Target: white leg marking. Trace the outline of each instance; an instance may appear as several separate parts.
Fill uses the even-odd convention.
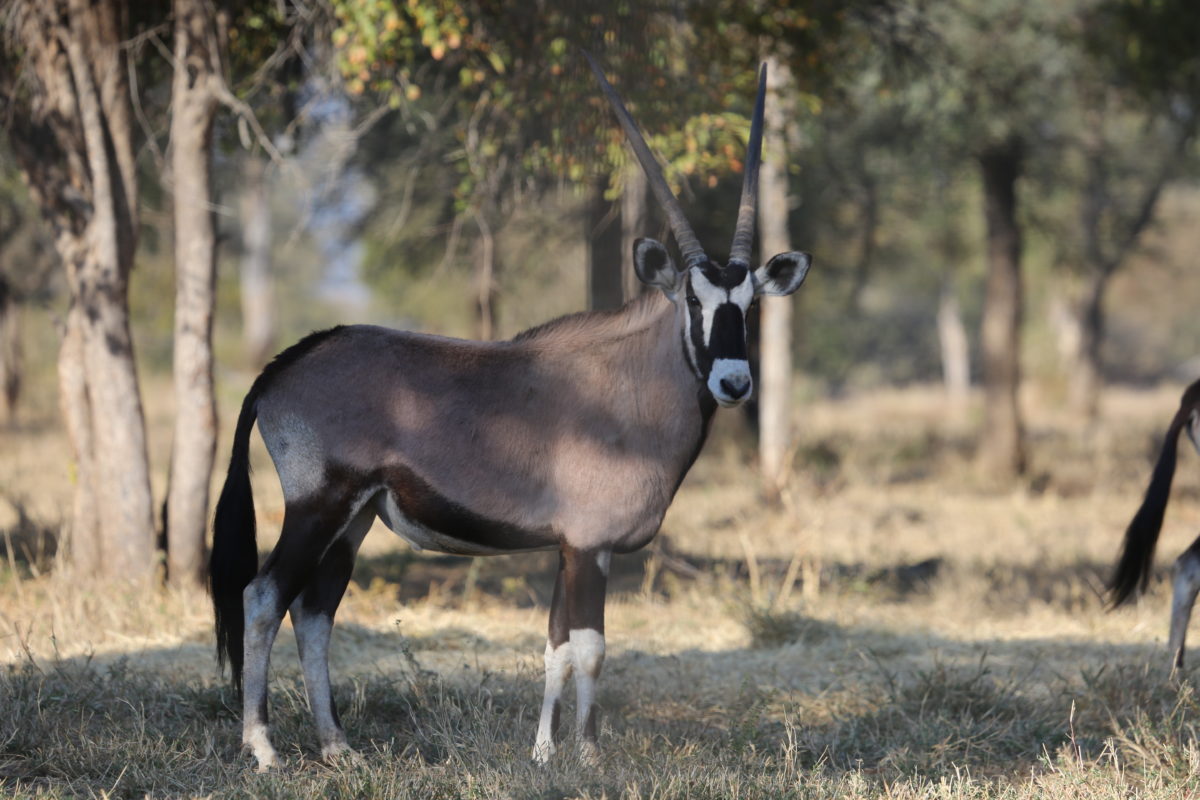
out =
[[[609,574],[611,562],[612,550],[601,550],[596,555],[596,560],[598,567],[603,575],[607,578]]]
[[[593,718],[596,694],[596,687],[605,656],[605,637],[599,632],[592,629],[574,629],[569,632],[572,658],[574,665],[577,700],[577,720],[576,731],[580,744],[582,756],[588,760],[594,760],[598,754],[593,731],[588,730],[589,719],[594,724]]]
[[[1182,668],[1184,664],[1184,651],[1187,629],[1193,607],[1200,589],[1200,555],[1189,549],[1176,560],[1175,567],[1169,646],[1169,650],[1172,656],[1172,672]]]
[[[278,764],[278,758],[271,744],[265,718],[263,716],[267,703],[267,678],[271,649],[281,619],[275,618],[276,596],[274,587],[253,581],[245,590],[243,596],[245,615],[243,682],[243,745],[250,750],[258,764],[260,773]]]
[[[275,750],[270,741],[267,727],[262,724],[257,724],[245,727],[243,737],[243,746],[249,749],[257,761],[257,772],[266,772],[279,765]]]
[[[545,671],[544,699],[532,756],[534,761],[544,765],[555,754],[554,729],[555,718],[558,713],[562,695],[567,681],[571,676],[573,664],[572,657],[572,648],[570,642],[559,645],[556,649],[547,641],[544,657]]]

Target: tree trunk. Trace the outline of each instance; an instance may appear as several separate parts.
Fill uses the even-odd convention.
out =
[[[243,176],[243,191],[241,200],[243,248],[240,273],[240,286],[244,347],[248,362],[255,368],[261,368],[273,356],[275,343],[275,315],[271,273],[272,222],[267,180],[267,161],[261,154],[247,156]]]
[[[100,574],[104,572],[101,536],[98,517],[93,458],[94,449],[86,373],[83,361],[83,332],[82,312],[73,300],[67,313],[58,362],[60,408],[75,461],[74,465],[72,514],[68,532],[68,550],[73,565],[84,574]]]
[[[1050,322],[1055,335],[1058,353],[1066,378],[1067,404],[1073,414],[1086,424],[1094,423],[1098,419],[1101,376],[1100,350],[1104,330],[1103,296],[1110,275],[1099,271],[1086,273],[1066,291],[1058,293],[1053,297],[1049,308]]]
[[[759,435],[759,459],[765,494],[769,500],[777,500],[788,475],[787,457],[791,447],[792,313],[792,297],[762,297],[760,304],[760,386],[758,395]],[[760,238],[760,260],[765,261],[774,255],[791,249],[788,227],[788,198],[787,153],[784,127],[787,117],[781,90],[789,83],[786,69],[776,59],[768,57],[768,74],[776,76],[765,110],[764,149],[759,175],[758,198],[758,214]]]
[[[212,127],[217,103],[210,84],[220,76],[221,23],[203,0],[175,0],[175,69],[172,93],[171,158],[174,204],[176,293],[174,340],[174,376],[176,403],[165,526],[167,534],[167,575],[173,585],[199,584],[203,580],[210,480],[215,453],[217,425],[213,380],[212,325],[215,298],[216,255],[210,180]]]
[[[492,227],[485,212],[476,212],[475,217],[480,234],[475,247],[476,291],[476,307],[477,317],[476,339],[487,342],[495,337],[496,331],[496,309],[498,262],[496,243]]]
[[[637,277],[633,262],[635,241],[641,237],[647,236],[650,222],[647,199],[648,183],[644,173],[637,162],[631,161],[626,168],[624,178],[624,190],[621,201],[621,272],[623,287],[623,297],[626,302],[632,299],[648,288]]]
[[[585,219],[588,260],[588,309],[599,310],[619,308],[623,304],[622,257],[622,227],[619,217],[619,207],[604,198],[608,179],[601,178],[596,180],[591,187],[587,214]]]
[[[940,293],[937,317],[937,327],[945,391],[950,415],[958,420],[965,416],[970,390],[970,356],[969,341],[955,290],[953,276],[947,276]]]
[[[109,575],[135,579],[149,576],[154,563],[154,532],[144,420],[129,327],[127,288],[137,236],[137,185],[133,151],[130,98],[124,45],[126,9],[114,0],[29,3],[17,33],[26,52],[31,53],[23,97],[32,99],[23,113],[13,114],[12,142],[31,190],[56,233],[56,245],[66,269],[73,303],[59,369],[72,383],[63,385],[63,401],[75,448],[78,479],[90,481],[90,496],[77,494],[72,529],[80,542],[88,530],[99,530],[98,558],[87,560]]]
[[[980,157],[987,229],[987,278],[981,332],[984,390],[984,423],[980,451],[981,465],[1000,483],[1010,482],[1025,469],[1022,422],[1019,406],[1020,362],[1019,345],[1022,314],[1021,237],[1016,215],[1016,182],[1020,174],[1022,160],[1020,144],[1015,140],[986,150]]]
[[[6,280],[0,275],[0,424],[10,427],[15,425],[23,372],[23,355],[20,324],[20,306]]]

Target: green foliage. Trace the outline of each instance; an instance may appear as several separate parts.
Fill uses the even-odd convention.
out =
[[[1102,0],[1088,15],[1084,42],[1097,63],[1106,68],[1106,77],[1124,87],[1180,99],[1194,104],[1200,96],[1200,52],[1196,47],[1200,31],[1200,8],[1187,0]]]

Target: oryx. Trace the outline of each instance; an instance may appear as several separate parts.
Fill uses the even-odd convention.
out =
[[[1188,387],[1182,395],[1180,407],[1169,425],[1143,501],[1130,523],[1125,534],[1122,553],[1109,587],[1113,606],[1120,606],[1145,589],[1148,584],[1156,545],[1170,493],[1176,463],[1179,434],[1185,429],[1194,447],[1200,452],[1200,380]],[[1173,597],[1170,623],[1169,650],[1172,655],[1172,672],[1183,668],[1184,662],[1184,647],[1188,622],[1200,588],[1200,538],[1197,538],[1178,558],[1174,564]]]
[[[358,547],[376,517],[418,549],[477,555],[553,549],[560,553],[545,652],[545,692],[533,756],[542,761],[554,754],[561,693],[573,673],[577,692],[577,734],[585,756],[596,753],[595,688],[605,654],[604,603],[611,554],[641,549],[655,535],[674,494],[704,442],[715,406],[735,407],[751,395],[745,316],[755,295],[787,295],[798,289],[810,265],[809,254],[787,251],[752,269],[751,256],[766,79],[763,66],[752,124],[740,208],[729,260],[723,266],[707,257],[630,115],[593,61],[592,65],[668,219],[684,260],[680,269],[660,242],[640,238],[634,248],[639,280],[657,289],[612,312],[575,313],[501,342],[475,342],[360,325],[314,333],[278,355],[252,383],[237,421],[228,475],[217,505],[210,567],[219,659],[228,660],[243,697],[243,741],[263,770],[278,762],[267,730],[267,679],[270,650],[285,611],[291,613],[309,699],[324,757],[349,749],[331,697],[327,653],[334,615],[348,582]],[[278,543],[259,568],[247,459],[249,435],[256,420],[282,485],[286,508]]]

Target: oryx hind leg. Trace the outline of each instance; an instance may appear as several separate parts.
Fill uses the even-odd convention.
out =
[[[1200,537],[1175,561],[1173,580],[1173,593],[1170,630],[1169,649],[1172,655],[1172,673],[1183,669],[1184,663],[1184,654],[1187,629],[1200,586]]]
[[[331,632],[336,611],[342,599],[351,576],[357,550],[375,518],[373,511],[365,507],[355,516],[327,549],[312,580],[292,603],[289,610],[296,638],[307,693],[321,747],[321,756],[326,759],[351,750],[345,736],[332,695],[328,657]]]
[[[300,502],[287,502],[280,538],[257,575],[244,590],[243,744],[256,759],[260,772],[279,764],[268,733],[268,700],[267,681],[271,650],[284,614],[300,592],[312,580],[322,556],[353,515],[350,498],[313,494]]]

